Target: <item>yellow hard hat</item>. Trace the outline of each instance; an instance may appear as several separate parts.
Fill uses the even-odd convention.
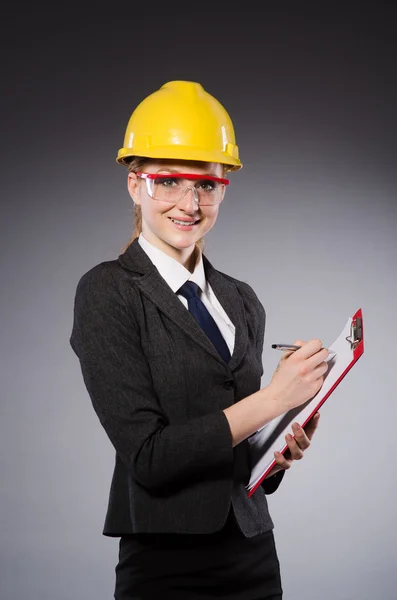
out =
[[[240,169],[242,165],[239,159],[238,147],[235,142],[235,135],[232,122],[226,110],[218,100],[204,90],[200,83],[185,81],[171,81],[164,84],[160,89],[146,97],[136,108],[130,117],[125,134],[123,147],[118,151],[117,162],[126,165],[133,156],[140,156],[154,158],[167,158],[222,163],[228,165],[232,171]]]

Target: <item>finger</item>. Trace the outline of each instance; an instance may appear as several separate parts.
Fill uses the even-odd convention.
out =
[[[315,353],[306,360],[307,367],[310,369],[314,369],[318,366],[324,362],[328,366],[329,366],[327,362],[325,362],[327,358],[328,360],[329,355],[329,351],[325,348],[323,348],[319,350],[319,351]]]
[[[291,453],[291,458],[294,460],[299,460],[303,458],[303,452],[300,448],[296,441],[292,436],[291,434],[286,434],[285,439],[287,443]]]
[[[303,346],[308,343],[307,342],[300,339],[298,339],[293,342],[294,347],[295,346],[299,346],[303,347]]]
[[[329,368],[329,363],[324,361],[318,364],[313,370],[311,376],[310,374],[310,379],[316,380],[325,375]]]
[[[287,350],[283,352],[282,360],[284,360],[291,356],[291,355],[296,353],[298,351],[292,350]],[[293,342],[293,345],[299,346],[303,346],[306,342],[299,339]]]
[[[295,440],[299,447],[302,451],[306,450],[310,445],[310,440],[307,435],[306,431],[298,424],[300,423],[295,423],[292,425],[292,429],[295,436]]]
[[[292,460],[287,460],[284,455],[276,451],[274,453],[275,460],[278,465],[284,469],[289,469],[292,463]]]
[[[320,413],[318,412],[313,415],[313,416],[304,427],[305,432],[310,441],[311,440],[314,434],[314,433],[318,426],[320,418]]]
[[[297,357],[306,359],[311,357],[317,353],[322,349],[322,344],[321,340],[317,339],[313,339],[302,345],[302,348],[293,353]],[[328,356],[328,350],[327,353]],[[324,358],[321,359],[324,360]],[[295,344],[298,345],[300,344]]]

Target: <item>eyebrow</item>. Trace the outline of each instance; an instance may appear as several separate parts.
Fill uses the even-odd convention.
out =
[[[179,171],[180,170],[169,168],[171,169],[165,169],[161,168],[155,173],[160,173],[165,170],[167,172],[163,174],[173,173],[184,174]],[[204,178],[208,176],[211,177],[220,177],[214,173],[206,173],[204,174],[197,174],[198,178]]]

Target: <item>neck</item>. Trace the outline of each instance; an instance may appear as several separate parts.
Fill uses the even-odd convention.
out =
[[[142,231],[143,237],[153,245],[161,250],[179,262],[192,273],[194,272],[198,256],[198,249],[195,244],[187,248],[179,249],[167,243],[156,236],[150,234],[150,232]]]

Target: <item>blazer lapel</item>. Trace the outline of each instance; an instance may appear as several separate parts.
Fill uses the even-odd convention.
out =
[[[134,280],[144,295],[158,307],[176,326],[180,328],[196,343],[200,345],[203,349],[220,362],[227,365],[232,370],[236,368],[244,356],[248,338],[246,317],[243,302],[235,284],[215,269],[203,253],[203,264],[207,280],[225,311],[235,326],[235,342],[233,352],[229,362],[226,364],[208,337],[166,282],[139,243],[136,237],[123,254],[118,255],[118,262],[122,267],[130,271]]]

